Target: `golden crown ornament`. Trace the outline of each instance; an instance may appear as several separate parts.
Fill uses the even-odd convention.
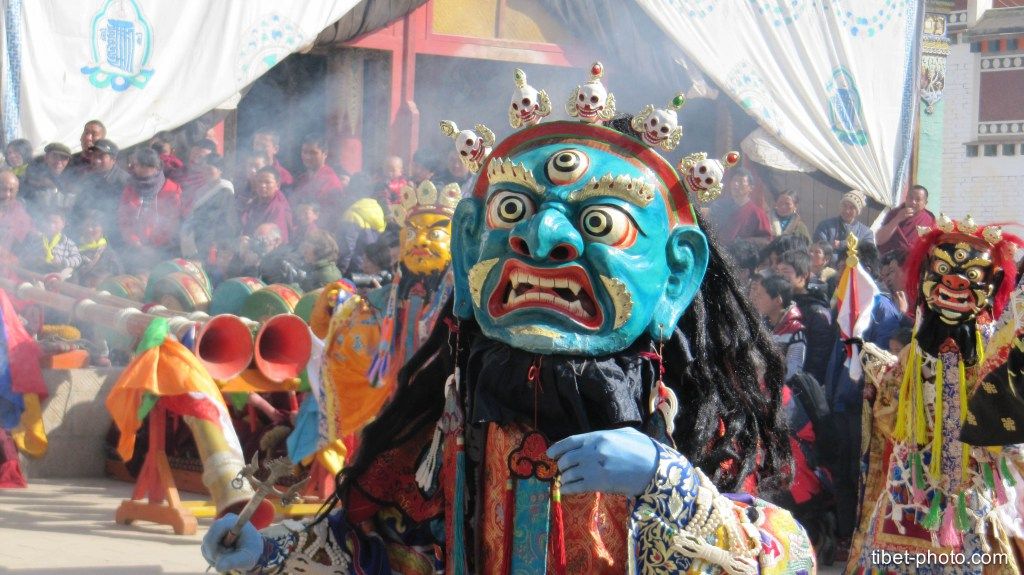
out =
[[[678,121],[677,111],[685,104],[685,96],[681,93],[677,93],[666,108],[656,108],[649,104],[631,119],[631,128],[637,132],[645,143],[651,146],[659,146],[666,151],[670,151],[677,147],[684,131]]]
[[[407,185],[400,190],[400,201],[391,207],[393,217],[400,226],[404,226],[409,217],[422,213],[435,213],[453,216],[456,207],[462,196],[460,186],[456,183],[450,183],[446,185],[439,191],[431,181],[425,179],[417,188]]]
[[[474,125],[475,130],[460,130],[454,122],[445,120],[440,122],[441,132],[455,141],[455,147],[463,164],[473,173],[477,173],[485,160],[489,155],[495,142],[495,134],[483,124]]]

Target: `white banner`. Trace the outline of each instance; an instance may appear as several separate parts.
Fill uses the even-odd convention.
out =
[[[5,138],[26,137],[39,151],[47,142],[61,142],[75,149],[85,121],[98,118],[107,126],[108,137],[123,147],[143,141],[159,131],[177,127],[222,104],[289,54],[308,46],[324,28],[338,20],[356,4],[357,0],[56,0],[3,0],[5,29],[0,63],[6,68],[0,77]]]
[[[764,131],[815,167],[888,206],[895,205],[909,158],[916,103],[919,3],[913,0],[834,0],[827,2],[800,0],[637,0],[639,4],[714,82],[756,120]]]

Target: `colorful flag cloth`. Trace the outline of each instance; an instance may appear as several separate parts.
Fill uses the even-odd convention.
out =
[[[880,294],[877,286],[858,261],[856,266],[846,265],[836,290],[837,318],[842,340],[861,338],[871,321],[875,295]],[[847,359],[845,365],[849,369],[851,380],[857,380],[862,372],[857,344],[846,343]]]
[[[215,382],[191,351],[168,335],[169,327],[166,318],[157,318],[149,325],[138,346],[136,357],[124,370],[106,400],[106,406],[121,434],[117,452],[127,462],[133,455],[136,433],[146,416],[159,399],[171,413],[183,416],[190,416],[216,423],[224,430],[233,430],[223,397]],[[241,447],[234,433],[224,433],[231,449],[241,455]]]
[[[47,440],[41,419],[41,402],[49,395],[40,366],[41,351],[36,341],[24,328],[7,293],[0,289],[0,426],[9,431],[12,438],[20,450],[33,457],[40,457],[46,452]]]

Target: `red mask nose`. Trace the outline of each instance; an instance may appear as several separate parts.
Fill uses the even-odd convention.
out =
[[[962,291],[968,289],[970,285],[969,281],[964,277],[960,275],[945,275],[942,279],[943,285],[952,290]]]

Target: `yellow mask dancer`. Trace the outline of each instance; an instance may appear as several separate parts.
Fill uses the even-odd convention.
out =
[[[400,258],[402,263],[410,273],[418,275],[428,275],[445,270],[451,264],[451,219],[456,205],[461,198],[461,193],[457,184],[449,184],[439,191],[431,182],[425,181],[417,188],[408,187],[403,188],[400,202],[392,207],[395,220],[402,226],[400,241]]]
[[[400,242],[401,261],[412,274],[427,275],[441,271],[448,267],[451,261],[450,241],[451,235],[451,216],[446,214],[430,213],[419,213],[408,218],[402,231]]]

